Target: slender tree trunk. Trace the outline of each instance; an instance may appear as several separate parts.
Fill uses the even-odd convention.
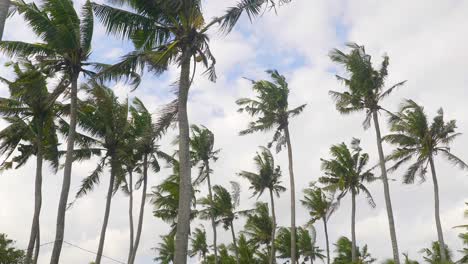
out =
[[[39,121],[37,123],[38,128],[37,129],[36,145],[37,149],[36,158],[36,170],[35,185],[34,206],[34,210],[32,223],[29,241],[26,255],[25,264],[30,264],[32,260],[33,256],[33,252],[35,248],[35,243],[39,243],[38,238],[39,227],[40,219],[40,215],[42,203],[42,177],[43,155],[43,150],[42,143],[43,137],[42,128],[43,122]]]
[[[111,204],[113,192],[115,178],[116,164],[116,159],[115,157],[111,157],[112,161],[111,162],[111,172],[109,186],[107,194],[106,201],[105,213],[102,227],[100,235],[100,237],[97,254],[96,255],[95,264],[100,264],[102,256],[104,245],[108,222],[110,213]]]
[[[2,39],[4,30],[7,17],[10,4],[10,0],[0,0],[0,42]]]
[[[148,157],[149,156],[145,155],[143,163],[143,181],[142,194],[140,208],[139,217],[136,236],[135,241],[133,248],[133,250],[129,264],[133,264],[135,261],[136,255],[138,248],[141,236],[143,223],[144,214],[144,210],[146,201],[147,181],[148,171]]]
[[[394,220],[392,206],[391,202],[390,191],[388,182],[387,171],[385,163],[385,159],[383,151],[381,134],[380,129],[378,118],[378,113],[374,110],[372,114],[373,115],[374,125],[376,133],[376,136],[379,156],[382,180],[384,187],[384,194],[386,205],[387,214],[388,216],[389,228],[391,240],[393,252],[393,258],[396,264],[400,264],[399,253],[396,233]]]
[[[63,243],[65,227],[65,217],[69,193],[70,188],[73,157],[74,145],[76,129],[77,105],[77,97],[78,83],[79,71],[75,74],[73,74],[71,82],[71,91],[70,95],[71,99],[70,112],[70,123],[67,141],[67,147],[64,168],[64,174],[58,209],[55,240],[50,263],[53,264],[58,264]]]
[[[329,242],[328,231],[327,220],[324,216],[322,219],[323,220],[325,236],[326,240],[326,246],[327,260],[327,264],[330,264],[330,253]]]
[[[211,210],[210,215],[211,213],[211,223],[213,231],[213,244],[214,250],[215,264],[218,264],[218,258],[217,239],[217,233],[215,219],[214,214]],[[210,175],[210,171],[209,162],[205,161],[207,173],[208,194],[210,205],[211,207],[213,202],[212,197],[212,191]]]
[[[134,244],[134,232],[133,213],[133,172],[129,170],[129,187],[128,185],[129,193],[129,215],[130,235],[130,240],[129,253],[127,263],[130,264],[131,262],[133,252]]]
[[[290,183],[291,205],[290,203],[291,211],[291,263],[296,263],[296,233],[295,214],[296,216],[295,209],[295,183],[293,165],[293,158],[291,142],[289,131],[289,127],[288,125],[283,129],[285,130],[285,134],[288,150],[289,169],[290,179]]]
[[[180,176],[180,180],[179,193],[180,193],[178,209],[177,227],[175,241],[175,251],[174,264],[185,264],[187,260],[188,239],[190,231],[190,225],[191,203],[192,196],[190,155],[189,150],[189,124],[187,110],[188,93],[190,86],[190,57],[189,48],[186,48],[182,54],[181,71],[179,86],[178,104],[179,150]]]
[[[357,263],[357,259],[356,242],[355,224],[356,210],[356,195],[354,191],[352,191],[352,212],[351,227],[352,245],[352,261],[353,263]]]
[[[230,227],[231,231],[233,240],[234,249],[235,253],[236,261],[237,264],[240,264],[240,262],[238,250],[236,238],[233,222],[231,220]]]
[[[35,246],[35,250],[33,258],[33,264],[37,264],[38,260],[39,253],[40,249],[40,225],[39,228],[37,232]]]
[[[439,190],[437,177],[436,173],[435,166],[432,155],[429,158],[433,182],[434,194],[435,219],[437,230],[438,237],[438,241],[440,246],[440,250],[441,262],[444,263],[447,261],[447,257],[445,248],[445,244],[444,240],[442,227],[440,218],[439,199]]]
[[[271,243],[270,262],[268,263],[273,264],[276,262],[275,245],[274,241],[275,243],[276,225],[276,215],[275,210],[274,195],[272,190],[271,189],[269,190],[270,194],[271,205],[272,221],[272,226]]]

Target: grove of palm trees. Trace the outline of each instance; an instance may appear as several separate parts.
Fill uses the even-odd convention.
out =
[[[383,3],[366,0],[325,1],[321,0],[0,0],[0,264],[156,263],[245,264],[315,263],[338,264],[415,264],[468,264],[468,168],[466,98],[468,55],[465,47],[468,40],[468,3],[461,1],[392,1]]]

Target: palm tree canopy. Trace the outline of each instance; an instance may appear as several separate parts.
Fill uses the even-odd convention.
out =
[[[351,259],[352,245],[351,241],[346,237],[340,237],[335,245],[336,248],[335,251],[337,255],[333,261],[333,264],[347,264],[352,263]],[[376,261],[375,257],[374,259],[368,251],[367,244],[360,251],[359,247],[356,248],[358,260],[356,264],[370,264]]]
[[[329,218],[334,212],[339,204],[334,202],[334,197],[328,197],[326,193],[320,188],[315,185],[315,183],[311,183],[308,188],[304,189],[304,196],[302,201],[301,199],[301,204],[308,210],[311,217],[310,224],[314,223],[320,219],[325,219],[327,222]]]
[[[269,149],[264,147],[260,147],[262,152],[256,154],[254,158],[255,165],[257,169],[257,173],[245,171],[241,171],[238,175],[242,177],[247,179],[251,185],[249,189],[253,190],[253,195],[259,197],[263,194],[266,189],[270,190],[279,197],[280,193],[286,191],[286,188],[281,185],[281,171],[280,166],[275,166],[275,164],[273,156]]]
[[[441,263],[441,248],[439,243],[438,242],[434,242],[431,244],[431,248],[425,248],[419,251],[424,254],[423,258],[426,263],[435,264]],[[452,253],[446,244],[445,249],[447,260],[450,264],[452,260]]]
[[[5,160],[2,164],[2,169],[17,168],[25,164],[29,158],[37,153],[37,141],[40,133],[42,138],[40,139],[44,154],[44,158],[49,161],[54,169],[57,171],[59,160],[57,129],[57,122],[58,116],[63,107],[56,102],[57,96],[54,92],[50,93],[47,87],[47,80],[48,76],[37,67],[27,60],[21,60],[20,62],[7,64],[12,67],[16,77],[14,81],[10,81],[0,77],[0,81],[7,84],[10,92],[10,98],[0,98],[0,114],[8,124],[0,133],[0,154],[5,155]],[[8,160],[15,150],[19,151],[18,155]],[[62,86],[63,82],[60,82],[57,88]]]
[[[339,200],[345,196],[349,192],[356,194],[362,192],[366,194],[369,203],[372,207],[376,207],[374,201],[370,192],[367,188],[364,183],[373,181],[375,179],[373,174],[370,169],[366,170],[365,168],[369,160],[369,155],[366,153],[362,153],[359,139],[353,139],[351,145],[351,151],[345,143],[334,145],[330,148],[330,153],[333,158],[329,160],[322,159],[322,169],[326,174],[318,180],[325,185],[324,189],[334,191],[340,190],[340,193],[337,198]]]
[[[417,174],[423,181],[429,160],[434,155],[441,154],[451,162],[463,169],[468,169],[468,165],[459,158],[450,152],[450,144],[461,134],[455,132],[456,126],[455,120],[445,121],[443,111],[441,108],[430,124],[423,107],[412,100],[405,100],[398,113],[392,116],[389,121],[391,128],[391,133],[382,138],[386,141],[397,146],[397,148],[388,158],[397,162],[389,170],[395,170],[403,164],[412,160],[416,160],[409,168],[403,176],[405,183],[413,183]]]
[[[127,155],[128,148],[126,144],[131,131],[128,115],[128,110],[129,106],[127,100],[121,103],[111,89],[95,82],[83,85],[82,89],[87,92],[88,98],[83,102],[79,108],[78,117],[78,122],[83,131],[90,136],[79,135],[78,141],[86,137],[81,149],[75,150],[75,159],[84,159],[89,158],[93,155],[100,155],[101,151],[105,151],[94,171],[88,177],[83,180],[81,188],[77,193],[77,197],[81,197],[91,191],[95,184],[99,183],[104,167],[108,164],[114,172],[116,177],[114,192],[125,182],[125,172],[124,167]]]
[[[199,174],[197,178],[194,182],[196,184],[203,182],[206,178],[210,172],[206,171],[209,160],[215,161],[217,160],[220,149],[214,150],[214,135],[207,127],[201,126],[191,125],[191,131],[192,135],[189,142],[190,146],[192,162],[197,163],[201,163],[199,166]]]
[[[291,233],[290,228],[280,227],[277,233],[275,242],[276,248],[278,255],[278,257],[284,259],[291,258]],[[304,253],[310,256],[312,251],[318,249],[314,247],[312,250],[311,245],[314,239],[310,235],[307,230],[302,227],[295,228],[297,233],[296,238],[296,243],[299,247],[296,247],[296,256],[298,260],[302,256],[306,257]],[[314,251],[314,257],[318,257],[315,253],[320,253],[319,249],[318,251]],[[310,246],[305,244],[311,242]]]
[[[366,110],[367,116],[363,124],[365,129],[370,126],[371,113],[384,109],[379,105],[381,100],[385,98],[393,92],[398,87],[402,86],[406,81],[400,82],[386,89],[385,88],[385,83],[388,73],[389,57],[385,55],[379,69],[375,69],[371,61],[371,56],[366,53],[364,46],[360,46],[355,43],[348,43],[347,46],[352,50],[347,54],[338,49],[332,50],[329,55],[332,61],[343,66],[349,75],[348,78],[336,75],[337,79],[343,82],[348,91],[342,92],[330,91],[330,94],[336,102],[336,107],[339,112],[343,114],[348,114],[363,110]]]
[[[272,219],[269,214],[268,204],[259,202],[257,202],[254,211],[248,215],[246,223],[244,227],[243,233],[247,235],[254,244],[260,244],[269,245],[272,239],[272,232],[273,224]]]
[[[169,235],[161,236],[162,240],[154,250],[158,251],[158,256],[153,260],[157,261],[162,264],[169,264],[173,263],[175,250],[175,238],[173,234],[167,234]]]
[[[0,50],[10,56],[33,57],[50,70],[54,72],[60,71],[67,75],[82,72],[86,74],[92,74],[92,72],[85,69],[86,66],[97,64],[86,63],[91,53],[91,44],[93,33],[94,21],[91,2],[87,1],[83,7],[80,18],[73,5],[72,1],[47,0],[43,1],[42,5],[38,6],[33,2],[27,3],[23,0],[11,1],[12,6],[21,14],[34,32],[43,42],[39,43],[28,43],[20,41],[0,41]]]
[[[243,135],[261,131],[275,130],[273,139],[268,146],[269,147],[276,141],[276,149],[278,153],[286,143],[286,139],[283,130],[287,127],[290,118],[299,114],[305,109],[306,103],[290,110],[288,104],[289,93],[290,91],[285,77],[275,70],[268,70],[267,72],[273,81],[262,80],[258,81],[252,81],[253,85],[252,88],[257,95],[255,99],[247,98],[241,98],[236,101],[240,108],[237,110],[240,112],[246,112],[253,117],[257,117],[257,119],[249,124],[247,129],[241,131],[240,134]]]
[[[192,257],[196,256],[198,254],[203,257],[206,256],[206,255],[209,251],[206,239],[206,232],[203,227],[199,228],[195,228],[195,229],[192,234],[191,241],[191,249],[189,252],[189,256]]]
[[[310,233],[307,229],[303,228],[299,228],[298,231],[298,243],[299,255],[304,256],[304,260],[303,263],[310,260],[311,259],[314,261],[318,259],[323,260],[327,257],[322,253],[324,251],[317,246],[316,245],[316,231],[314,227],[310,226]]]
[[[208,197],[204,197],[199,199],[198,203],[206,207],[206,209],[199,212],[199,215],[201,219],[207,220],[211,219],[212,214],[213,215],[217,224],[223,224],[224,229],[229,229],[232,222],[240,215],[244,215],[253,210],[244,210],[238,211],[237,208],[240,202],[240,185],[236,182],[231,181],[232,191],[230,192],[222,186],[218,185],[213,186],[213,196],[212,203]]]
[[[260,15],[263,7],[272,7],[275,3],[271,0],[267,1],[261,0],[241,0],[236,6],[229,8],[223,16],[214,18],[208,21],[203,17],[201,0],[189,1],[164,1],[158,0],[150,3],[144,0],[121,0],[112,2],[119,6],[113,7],[108,5],[93,3],[93,8],[97,16],[106,28],[107,32],[122,38],[132,40],[136,50],[123,57],[121,61],[101,74],[104,78],[115,78],[114,73],[125,74],[129,77],[133,73],[146,67],[157,75],[164,72],[171,63],[180,64],[183,56],[194,59],[195,63],[200,62],[206,68],[205,72],[212,81],[216,80],[215,65],[216,61],[209,47],[209,37],[207,32],[213,25],[219,25],[220,29],[226,32],[230,32],[243,13],[247,14],[250,19]],[[280,3],[289,2],[289,0],[279,0]]]

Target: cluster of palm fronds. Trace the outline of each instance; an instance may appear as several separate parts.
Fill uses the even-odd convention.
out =
[[[209,35],[215,29],[228,35],[244,13],[251,20],[268,10],[276,8],[289,0],[241,0],[222,15],[209,20],[204,18],[201,0],[128,0],[110,1],[112,5],[86,1],[79,13],[70,0],[43,0],[40,5],[22,0],[0,1],[0,39],[8,9],[21,15],[41,42],[35,43],[16,41],[0,41],[0,51],[12,59],[11,67],[16,77],[12,80],[1,78],[11,91],[9,98],[0,98],[0,113],[7,125],[0,133],[1,170],[18,169],[34,156],[36,161],[34,210],[25,263],[37,263],[40,249],[40,224],[43,162],[50,164],[54,172],[63,169],[63,182],[57,213],[56,235],[50,263],[58,264],[64,239],[66,209],[70,207],[69,196],[73,163],[97,159],[96,168],[83,181],[75,199],[89,194],[108,169],[109,182],[103,221],[95,263],[101,263],[113,195],[120,190],[129,196],[129,243],[128,264],[134,264],[141,236],[149,175],[160,171],[163,159],[174,172],[160,184],[151,189],[150,200],[154,207],[153,215],[171,224],[171,231],[162,239],[156,260],[165,263],[187,263],[187,257],[200,255],[204,263],[275,263],[280,259],[294,263],[324,259],[331,264],[327,223],[343,198],[349,194],[352,202],[351,240],[343,237],[337,241],[335,263],[371,263],[376,260],[369,255],[366,245],[359,250],[355,230],[356,196],[364,193],[371,207],[377,207],[366,184],[378,180],[383,184],[394,263],[401,264],[387,173],[395,171],[407,162],[412,162],[403,176],[404,183],[413,183],[418,176],[423,181],[429,169],[434,188],[436,228],[438,239],[430,249],[424,249],[425,260],[431,263],[451,263],[452,258],[444,239],[440,217],[438,180],[434,158],[439,154],[462,169],[467,169],[468,165],[450,151],[450,145],[458,135],[455,121],[445,121],[442,109],[431,123],[421,105],[407,99],[396,114],[382,106],[381,101],[406,82],[400,82],[386,89],[389,59],[386,55],[377,70],[361,45],[349,44],[349,54],[335,48],[330,54],[332,61],[344,67],[349,76],[336,76],[348,90],[344,92],[330,92],[341,114],[365,111],[364,129],[374,125],[379,153],[379,165],[368,169],[369,155],[362,150],[359,139],[353,139],[350,146],[340,142],[330,148],[330,158],[321,160],[323,176],[304,191],[301,203],[310,213],[310,221],[302,226],[296,227],[296,193],[290,125],[291,119],[305,111],[305,104],[290,108],[288,99],[290,92],[286,78],[275,70],[267,71],[272,80],[252,80],[252,88],[257,97],[238,99],[239,112],[249,114],[253,119],[239,135],[273,131],[272,139],[254,157],[257,172],[242,171],[237,174],[250,182],[252,193],[257,198],[267,193],[270,203],[257,203],[255,208],[241,209],[239,183],[231,181],[231,191],[220,185],[212,185],[211,163],[217,160],[220,153],[214,146],[214,134],[204,126],[189,126],[187,107],[189,91],[200,63],[209,81],[216,81],[216,60],[210,49]],[[181,71],[176,84],[177,99],[165,106],[156,119],[139,99],[121,101],[108,86],[117,81],[124,81],[136,89],[140,83],[142,73],[152,73],[158,77],[173,64]],[[113,66],[89,61],[96,17],[105,26],[107,33],[132,42],[134,49]],[[277,153],[287,149],[291,221],[288,227],[277,227],[275,201],[286,188],[281,185],[282,172],[270,150],[273,145]],[[178,124],[177,150],[172,156],[161,151],[158,143],[172,123]],[[190,229],[191,220],[198,219],[210,221],[213,236],[212,251],[203,228]],[[316,245],[317,236],[313,226],[318,220],[324,223],[326,251]],[[217,229],[219,225],[232,233],[232,245],[218,244]],[[379,118],[380,113],[389,115],[390,135],[381,136]],[[141,188],[141,199],[137,223],[133,220],[134,192]],[[235,220],[241,217],[247,218],[244,230],[235,232]],[[382,145],[384,141],[396,146],[392,154],[385,156]],[[208,196],[197,197],[197,187],[206,182]],[[198,176],[192,177],[191,170],[198,165]],[[465,264],[468,252],[463,249],[464,258],[458,262]],[[380,168],[380,177],[374,177],[376,167]],[[406,263],[412,263],[406,255]]]

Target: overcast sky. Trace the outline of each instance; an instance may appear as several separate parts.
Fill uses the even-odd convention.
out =
[[[190,123],[205,125],[215,133],[217,148],[221,148],[220,158],[213,166],[213,183],[226,185],[231,179],[242,183],[242,208],[250,208],[254,203],[246,182],[235,175],[238,171],[254,169],[252,159],[260,145],[266,145],[272,134],[259,134],[240,137],[238,133],[249,121],[248,116],[237,113],[236,98],[252,95],[250,83],[241,77],[256,79],[266,78],[265,69],[277,69],[287,77],[291,91],[290,106],[307,103],[307,107],[302,115],[290,121],[295,166],[297,197],[301,198],[303,188],[320,177],[320,158],[327,158],[329,147],[333,144],[350,141],[354,137],[361,138],[364,149],[370,154],[372,164],[378,160],[373,127],[365,132],[362,127],[363,114],[341,116],[336,110],[327,91],[344,89],[333,75],[341,69],[332,64],[327,55],[332,48],[344,48],[344,43],[350,41],[364,45],[376,64],[386,52],[390,58],[388,86],[403,80],[409,81],[382,104],[394,111],[404,98],[411,98],[423,105],[431,119],[439,107],[444,108],[447,119],[457,119],[458,132],[468,132],[466,97],[468,81],[468,2],[461,0],[397,0],[387,1],[365,0],[293,0],[293,2],[265,15],[251,24],[245,19],[228,37],[212,31],[211,46],[217,60],[218,81],[212,84],[202,76],[197,76],[191,89],[189,104]],[[433,210],[433,195],[430,177],[424,184],[402,185],[401,178],[402,170],[390,175],[396,180],[390,185],[400,251],[409,253],[410,257],[420,259],[418,251],[436,238]],[[6,233],[16,241],[19,248],[27,247],[33,208],[34,161],[21,169],[2,173],[0,187],[0,233]],[[468,201],[468,172],[452,167],[444,159],[436,158],[441,200],[441,216],[447,244],[455,250],[463,247],[457,236],[459,232],[451,227],[463,223],[464,202]],[[87,249],[96,250],[102,221],[108,177],[105,173],[99,187],[86,197],[79,200],[67,214],[65,240]],[[375,210],[369,207],[364,197],[358,197],[357,218],[357,240],[359,245],[368,244],[371,254],[381,260],[391,257],[391,247],[381,182],[375,182],[370,187],[377,204]],[[129,230],[128,225],[128,198],[118,192],[113,201],[104,254],[119,260],[127,258]],[[155,113],[161,105],[172,100],[171,85],[177,78],[177,69],[173,69],[158,79],[146,74],[140,88],[133,93],[123,84],[115,85],[115,92],[122,98],[137,96]],[[63,172],[55,174],[46,171],[43,183],[43,204],[41,218],[41,243],[54,240],[56,214]],[[151,215],[152,207],[148,204],[137,263],[146,264],[151,263],[156,254],[152,249],[161,241],[159,236],[168,233],[168,226]],[[127,43],[107,36],[101,26],[97,26],[93,46],[93,60],[112,63],[131,48]],[[339,210],[329,222],[330,241],[334,242],[342,235],[350,236],[350,200],[344,199]],[[5,40],[36,41],[22,19],[15,17],[6,23]],[[94,256],[64,244],[60,263],[81,264],[94,260]],[[79,187],[81,181],[93,169],[95,162],[74,164],[70,200]],[[289,224],[289,194],[285,192],[277,202],[278,222],[282,227]],[[233,0],[218,1],[205,0],[206,18],[215,16],[234,4]],[[468,135],[463,135],[454,144],[451,151],[468,161]],[[288,187],[286,151],[275,156],[284,171],[283,182]],[[308,213],[297,203],[297,225],[304,225],[308,220]],[[40,264],[48,263],[53,245],[41,247]],[[154,186],[170,173],[170,169],[165,169],[160,173],[150,177],[150,186]],[[172,152],[174,147],[168,144],[175,136],[172,131],[162,143],[164,151]],[[317,225],[319,246],[324,247],[324,237],[321,225]],[[221,242],[230,243],[230,235],[219,227]],[[12,78],[10,71],[1,66],[0,75]],[[386,116],[381,115],[383,134],[387,133]],[[0,85],[0,96],[8,96],[6,86]],[[209,223],[196,221],[193,226],[204,224],[209,234]],[[236,222],[237,231],[243,227],[243,219]],[[102,264],[115,263],[104,258]],[[201,186],[201,196],[205,193],[206,186]],[[0,55],[2,65],[8,59]],[[391,150],[390,146],[384,146],[386,154]]]

